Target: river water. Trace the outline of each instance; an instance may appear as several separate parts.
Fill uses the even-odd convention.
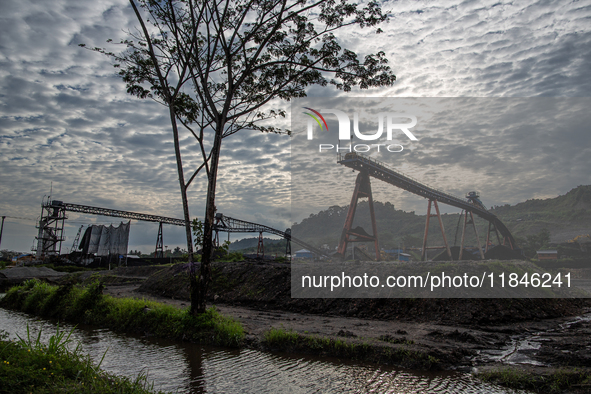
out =
[[[101,366],[104,370],[133,378],[141,372],[147,373],[150,381],[154,381],[154,389],[182,393],[250,393],[254,394],[277,393],[394,393],[398,394],[425,393],[473,393],[478,394],[527,393],[480,382],[468,374],[444,372],[426,373],[372,365],[365,365],[329,358],[267,353],[249,349],[235,350],[115,333],[108,330],[78,325],[71,338],[80,343],[83,351],[97,361],[107,352]],[[57,329],[55,322],[0,308],[0,330],[6,331],[10,338],[25,337],[27,324],[34,336],[41,330],[44,341]],[[61,324],[60,329],[71,330],[73,325]]]

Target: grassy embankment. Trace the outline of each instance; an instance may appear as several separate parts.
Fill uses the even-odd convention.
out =
[[[0,303],[1,307],[18,310],[49,318],[57,318],[72,322],[96,325],[119,331],[140,333],[153,336],[233,347],[239,346],[244,338],[244,332],[241,324],[233,319],[220,315],[213,306],[204,315],[192,316],[187,310],[183,310],[156,302],[133,298],[116,298],[102,294],[102,284],[97,281],[85,287],[69,285],[53,286],[33,279],[10,289]]]
[[[538,374],[513,368],[504,368],[495,370],[483,372],[476,375],[479,378],[485,381],[502,385],[511,388],[529,390],[546,394],[562,393],[568,391],[580,390],[586,393],[591,389],[591,376],[588,371],[584,370],[570,369],[559,369],[551,373],[545,374]]]
[[[437,369],[441,367],[440,362],[437,358],[423,352],[409,349],[405,347],[393,347],[382,344],[373,344],[366,342],[356,343],[332,338],[304,335],[278,328],[273,328],[265,333],[263,344],[268,348],[282,351],[311,353],[347,358],[360,361],[403,366],[408,368],[423,369]],[[412,346],[412,340],[407,343]],[[394,343],[389,341],[383,340],[387,342]]]
[[[57,333],[51,336],[47,345],[40,342],[40,332],[35,340],[28,336],[17,341],[6,340],[6,335],[0,334],[0,394],[7,394],[34,393],[38,394],[55,393],[89,393],[109,394],[114,393],[147,394],[154,393],[153,384],[149,384],[146,376],[141,374],[134,380],[104,372],[100,368],[100,363],[96,364],[92,362],[89,356],[81,354],[79,347],[71,349],[70,333],[60,332],[58,327]]]
[[[0,306],[50,318],[58,318],[68,321],[107,327],[116,331],[133,332],[173,339],[235,347],[243,345],[244,333],[241,324],[232,319],[222,316],[212,307],[203,316],[191,316],[188,311],[155,302],[138,299],[123,299],[101,294],[102,285],[97,281],[85,287],[74,285],[54,286],[35,280],[29,280],[22,285],[11,288],[0,302]],[[394,348],[384,344],[359,343],[330,338],[299,334],[279,329],[271,329],[262,340],[263,347],[274,350],[282,350],[344,357],[362,361],[385,363],[423,369],[438,368],[439,360],[427,354],[400,347]]]

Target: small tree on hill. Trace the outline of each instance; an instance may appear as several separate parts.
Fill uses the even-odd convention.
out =
[[[264,125],[266,120],[287,115],[284,110],[270,108],[274,99],[288,100],[306,95],[306,88],[311,85],[333,85],[339,90],[350,91],[355,85],[363,89],[391,85],[395,80],[383,52],[366,56],[361,61],[355,52],[341,48],[333,32],[347,26],[372,27],[388,19],[377,1],[370,1],[363,7],[353,2],[329,0],[312,1],[260,0],[231,1],[223,0],[130,0],[140,25],[138,31],[122,42],[128,49],[117,54],[98,48],[94,49],[115,58],[129,93],[142,98],[153,98],[168,107],[175,149],[190,261],[192,267],[191,223],[187,198],[187,189],[197,174],[204,169],[208,182],[203,234],[203,254],[199,276],[191,271],[191,311],[196,314],[205,311],[205,298],[211,275],[212,234],[215,212],[215,198],[219,160],[223,139],[245,129],[282,133],[290,131]],[[181,126],[196,139],[200,147],[201,164],[185,182],[178,132]]]

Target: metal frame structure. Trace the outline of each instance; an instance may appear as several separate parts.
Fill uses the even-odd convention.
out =
[[[259,235],[257,249],[257,258],[263,258],[264,260],[264,250],[263,233],[259,231]]]
[[[59,254],[61,250],[62,235],[66,211],[146,221],[159,223],[159,231],[156,249],[156,255],[158,251],[158,246],[162,244],[162,224],[170,224],[184,227],[185,221],[181,219],[139,213],[62,202],[56,200],[52,201],[48,200],[42,206],[42,218],[39,224],[39,235],[36,239],[45,239],[52,240],[51,247],[40,251],[38,246],[37,256],[45,256],[51,254]],[[278,235],[287,240],[286,253],[291,255],[291,242],[295,242],[319,256],[328,257],[325,252],[292,236],[290,228],[284,232],[270,227],[225,216],[218,212],[213,228],[216,237],[219,241],[219,232],[258,232],[262,241],[262,232]],[[59,242],[59,249],[56,247]],[[47,214],[43,214],[47,210]]]
[[[38,259],[44,259],[48,257],[60,255],[62,242],[66,239],[63,236],[64,222],[67,218],[66,214],[66,210],[61,201],[51,201],[49,197],[42,204],[42,209],[38,227],[38,234],[36,238],[37,242],[36,251],[36,255]]]
[[[429,199],[427,213],[425,229],[423,241],[422,248],[421,260],[425,260],[427,255],[426,254],[427,249],[440,249],[445,248],[450,259],[453,260],[451,252],[446,236],[444,226],[438,206],[436,199]],[[444,246],[427,247],[427,240],[429,229],[429,223],[431,217],[437,217],[444,243]],[[431,214],[431,208],[432,204],[434,207],[437,214]]]
[[[157,243],[162,240],[162,223],[181,226],[185,226],[185,220],[154,215],[89,206],[76,204],[66,203],[48,198],[42,204],[42,212],[38,227],[39,231],[36,240],[37,240],[36,255],[38,259],[44,259],[49,256],[61,254],[61,245],[64,240],[63,234],[64,222],[67,218],[66,211],[122,218],[154,222],[158,222],[160,225]]]
[[[410,177],[389,168],[385,165],[376,160],[364,156],[357,153],[348,153],[343,156],[340,152],[337,157],[337,163],[360,172],[365,172],[370,176],[425,198],[429,200],[429,208],[433,202],[438,213],[438,208],[435,202],[439,202],[459,208],[470,213],[473,218],[473,213],[489,222],[489,229],[487,237],[487,249],[489,244],[490,233],[493,228],[496,233],[498,238],[499,231],[503,238],[502,244],[507,245],[514,250],[516,246],[515,241],[509,230],[500,220],[497,216],[492,213],[487,211],[484,206],[475,203],[472,196],[466,200],[427,186]],[[427,224],[430,216],[430,210],[428,208]],[[426,237],[422,243],[426,244]],[[425,238],[428,232],[426,228]],[[477,198],[477,193],[473,192]],[[499,244],[501,243],[499,236]],[[442,231],[443,226],[441,222]]]
[[[163,238],[163,223],[161,222],[160,221],[157,239],[154,256],[156,258],[162,258],[164,257]]]
[[[59,201],[53,201],[52,204],[62,207],[67,211],[98,215],[115,217],[145,221],[162,223],[182,226],[186,225],[184,219],[179,219],[147,214],[125,211],[103,208],[74,204],[66,203]]]
[[[285,238],[286,240],[286,244],[285,255],[287,256],[291,256],[292,251],[291,248],[291,230],[289,227],[285,232],[289,237],[290,238]]]
[[[485,250],[485,254],[487,252],[490,244],[491,244],[490,237],[492,230],[495,232],[498,243],[501,244],[500,237],[498,232],[496,228],[492,222],[489,222],[489,224],[487,234]]]
[[[348,243],[361,242],[373,242],[375,248],[376,260],[380,261],[380,253],[378,245],[377,229],[370,179],[367,171],[360,171],[357,177],[353,194],[344,227],[341,236],[337,252],[340,256],[345,257]],[[352,228],[359,198],[368,198],[368,201],[373,234],[362,233]]]
[[[264,232],[274,234],[286,239],[288,243],[289,250],[291,251],[291,241],[302,246],[318,256],[328,257],[328,255],[323,251],[292,236],[289,228],[285,232],[263,225],[245,221],[225,216],[221,213],[217,213],[215,218],[216,220],[213,229],[216,232],[227,232],[254,233],[258,232],[260,235]]]
[[[74,239],[72,246],[70,250],[70,254],[76,251],[76,249],[78,249],[81,233],[84,226],[85,225],[81,225]]]
[[[465,211],[464,216],[464,224],[462,230],[462,235],[460,249],[458,259],[462,260],[464,244],[465,238],[466,228],[468,224],[472,224],[475,234],[477,242],[479,252],[482,260],[484,260],[484,253],[482,250],[481,244],[478,232],[475,223],[474,216],[472,212]],[[470,215],[470,220],[468,220],[468,212]]]

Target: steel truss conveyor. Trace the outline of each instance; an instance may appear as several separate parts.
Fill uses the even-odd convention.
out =
[[[245,221],[229,217],[218,212],[213,228],[213,230],[217,232],[237,232],[248,233],[257,232],[261,234],[264,232],[274,234],[286,239],[288,243],[293,242],[305,248],[316,255],[328,257],[325,252],[292,236],[290,229],[284,232],[264,225]]]
[[[89,214],[106,216],[160,223],[159,238],[161,240],[162,224],[169,224],[179,226],[185,226],[185,221],[182,219],[132,212],[68,203],[61,201],[54,200],[48,202],[43,206],[57,218],[56,212],[75,212]],[[264,233],[269,233],[274,234],[286,239],[289,245],[293,242],[302,246],[318,256],[328,256],[325,252],[292,236],[289,229],[285,232],[263,225],[228,217],[218,213],[212,229],[217,233],[221,232]],[[66,218],[65,213],[59,216],[62,222],[61,227],[63,229],[63,222]],[[42,251],[40,255],[46,255]]]
[[[62,201],[48,199],[42,203],[42,214],[38,226],[39,234],[36,238],[37,242],[36,250],[38,258],[44,259],[49,256],[58,255],[61,253],[61,244],[64,240],[63,234],[64,222],[67,219],[66,212],[73,212],[114,217],[154,222],[160,223],[160,232],[163,223],[181,226],[185,224],[184,220],[154,215],[89,206],[76,204],[66,203]]]
[[[511,248],[515,248],[515,241],[509,230],[501,221],[497,216],[482,207],[464,199],[456,197],[425,185],[412,178],[402,174],[389,168],[383,164],[375,160],[357,153],[348,153],[344,155],[339,154],[336,162],[359,172],[366,172],[369,176],[373,177],[427,199],[441,202],[461,209],[471,213],[475,214],[488,221],[503,237],[504,242]]]
[[[66,211],[98,215],[115,217],[153,222],[183,226],[185,225],[185,220],[180,219],[132,212],[103,208],[67,203],[59,201],[52,201],[52,206],[63,207]]]

